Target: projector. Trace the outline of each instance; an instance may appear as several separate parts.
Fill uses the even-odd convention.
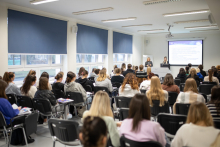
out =
[[[166,35],[166,38],[173,38],[174,36],[170,33]]]

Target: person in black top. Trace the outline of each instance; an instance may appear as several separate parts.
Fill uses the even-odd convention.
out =
[[[133,65],[129,64],[127,66],[128,69],[127,70],[123,72],[123,76],[125,77],[127,73],[131,73],[135,74],[134,70],[130,69],[133,67],[131,66]]]
[[[206,75],[206,73],[203,69],[203,65],[199,65],[198,67],[200,70],[200,72],[203,76],[204,78]]]
[[[179,73],[177,76],[181,81],[181,83],[185,83],[186,79],[186,73],[184,69],[185,68],[180,68]]]
[[[145,63],[145,67],[153,67],[153,64],[151,60],[150,62],[150,57],[148,57],[146,62]]]
[[[190,73],[186,79],[191,78],[195,79],[195,80],[197,84],[197,87],[199,85],[200,81],[200,80],[196,72],[195,68],[192,68],[190,71]]]
[[[116,68],[114,71],[115,75],[113,77],[112,75],[111,81],[112,83],[116,82],[121,83],[123,83],[124,78],[121,74],[121,72],[120,68]]]
[[[216,67],[214,66],[213,65],[212,69],[214,73],[213,76],[217,78],[218,78],[219,82],[220,80],[220,74],[219,76],[218,71]]]
[[[85,91],[90,92],[94,91],[94,86],[92,81],[88,80],[87,76],[88,78],[88,71],[86,70],[85,69],[82,73],[82,78],[78,79],[78,83],[80,83],[83,87],[85,90]],[[89,88],[90,85],[91,88]]]
[[[52,90],[62,90],[64,93],[64,84],[62,83],[63,79],[63,75],[60,73],[58,73],[55,78],[57,80],[55,81],[57,82],[53,83],[52,88]]]

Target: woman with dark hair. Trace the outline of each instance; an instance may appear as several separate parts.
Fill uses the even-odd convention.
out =
[[[89,71],[85,70],[83,71],[83,75],[81,79],[78,79],[78,83],[80,83],[83,87],[85,90],[89,92],[94,91],[94,86],[92,81],[88,80],[87,76],[88,78],[88,72]]]
[[[121,73],[122,75],[125,70],[126,72],[126,64],[124,63],[122,63],[121,69]]]
[[[217,78],[219,81],[220,79],[220,74],[219,76],[218,71],[216,67],[214,67],[212,68],[214,73],[213,76]]]
[[[95,77],[96,76],[95,72],[96,68],[93,68],[91,73],[90,74],[89,78],[90,77]]]
[[[116,68],[114,71],[115,74],[116,75],[112,76],[111,81],[113,83],[114,82],[123,83],[124,78],[121,74],[121,69],[120,68]]]
[[[52,90],[52,87],[50,83],[49,82],[49,74],[47,72],[43,72],[40,77],[39,79],[40,80],[41,77],[44,77],[48,79],[48,86],[49,90]],[[37,80],[36,87],[39,88],[39,81],[38,82]]]
[[[159,123],[151,121],[150,118],[151,117],[150,106],[149,102],[145,94],[136,94],[132,99],[130,103],[129,110],[129,114],[128,118],[123,121],[121,125],[120,132],[121,137],[123,135],[127,138],[134,141],[141,142],[154,141],[158,142],[163,146],[165,146],[166,142],[165,137],[165,132],[163,128],[161,127]]]
[[[138,70],[138,66],[135,66],[135,74]]]
[[[139,90],[138,84],[136,76],[132,73],[128,73],[128,75],[127,73],[122,84],[120,88],[119,89],[119,96],[132,97],[137,93],[140,93]]]
[[[219,120],[220,122],[220,86],[214,86],[211,91],[211,99],[206,105],[208,108],[213,118],[213,120]]]
[[[219,80],[215,77],[212,75],[214,74],[213,69],[209,69],[208,72],[208,77],[207,75],[204,79],[204,81],[212,82],[216,82],[217,85],[219,85]]]
[[[170,92],[175,92],[179,94],[180,92],[180,90],[178,86],[176,84],[175,86],[174,80],[172,74],[168,74],[170,73],[166,74],[166,77],[165,75],[164,81],[162,85],[162,89],[167,91]]]
[[[186,76],[190,75],[189,74],[189,68],[190,70],[189,66],[186,66],[185,68]]]
[[[150,72],[147,77],[147,79],[143,81],[140,85],[140,89],[149,90],[150,88],[151,82],[151,78],[156,75],[154,75],[154,74]]]
[[[203,76],[204,78],[206,75],[206,73],[203,69],[203,65],[199,65],[198,67],[200,70],[200,72]]]
[[[63,74],[62,73],[58,73],[55,78],[57,80],[55,81],[57,82],[53,83],[52,88],[54,90],[60,90],[64,92],[64,83],[62,83],[63,79]]]
[[[12,72],[5,72],[3,78],[3,79],[7,84],[7,86],[5,90],[6,94],[12,94],[21,95],[20,89],[15,85],[13,81],[14,81],[15,77],[15,74]]]
[[[95,117],[89,116],[85,118],[84,121],[81,131],[81,133],[79,135],[80,140],[81,140],[84,147],[106,147],[107,141],[107,131],[108,133],[107,127],[104,121],[104,120],[99,117]]]
[[[96,74],[94,80],[96,81],[99,76],[100,70],[101,69],[97,69],[96,68],[95,73]]]
[[[185,68],[180,68],[179,73],[177,76],[179,78],[186,79],[186,73],[184,69]]]
[[[80,67],[79,71],[77,75],[77,79],[81,78],[83,74],[83,71],[86,69],[84,67]]]
[[[38,89],[34,86],[36,82],[36,76],[32,75],[28,75],[26,78],[24,83],[22,87],[20,88],[21,90],[22,95],[27,96],[31,98],[34,98],[35,94],[37,90]]]

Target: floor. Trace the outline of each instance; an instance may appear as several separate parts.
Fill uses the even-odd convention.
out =
[[[30,147],[51,147],[53,146],[53,142],[51,137],[50,132],[47,125],[39,125],[37,130],[36,134],[32,134],[31,137],[36,140],[35,141],[35,142],[27,145]],[[7,147],[6,143],[5,142],[4,138],[0,138],[0,147]],[[78,124],[82,124],[80,118],[74,118],[72,119],[76,121],[80,123]],[[56,142],[56,147],[63,147],[65,146],[58,142]],[[24,146],[14,146],[10,145],[10,147],[26,147],[26,145]]]

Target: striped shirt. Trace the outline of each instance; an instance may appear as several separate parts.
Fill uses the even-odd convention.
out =
[[[220,114],[217,113],[217,110],[215,104],[209,104],[207,103],[206,105],[208,108],[213,118],[213,120],[220,120]]]

